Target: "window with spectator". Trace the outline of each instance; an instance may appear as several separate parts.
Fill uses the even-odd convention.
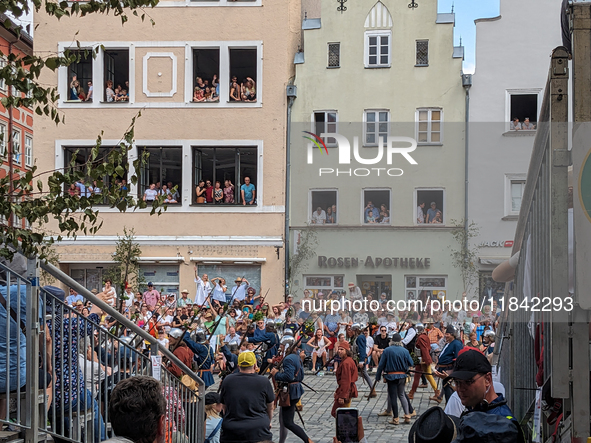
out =
[[[310,197],[311,204],[310,209],[310,215],[309,219],[311,224],[320,225],[334,224],[338,223],[337,202],[337,190],[310,190]]]
[[[538,97],[540,90],[536,89],[522,89],[520,90],[507,90],[506,116],[507,120],[507,130],[512,131],[518,131],[522,130],[531,131],[535,130],[537,126],[537,119],[539,107],[539,99]]]
[[[428,300],[437,299],[441,297],[445,297],[447,276],[405,276],[405,294],[406,300],[420,300],[424,303]]]
[[[337,133],[338,131],[337,127],[338,115],[337,111],[315,111],[313,114],[313,125],[312,132],[319,136],[323,133]],[[322,138],[325,143],[327,147],[331,147],[337,146],[336,139],[329,137]]]
[[[219,83],[220,61],[220,48],[195,48],[193,51],[193,102],[199,103],[208,102],[219,102],[220,87]]]
[[[66,100],[68,101],[87,102],[92,102],[92,94],[89,100],[89,84],[92,85],[93,77],[92,78],[93,64],[93,60],[92,49],[89,48],[70,52],[77,57],[76,61],[72,63],[68,66],[68,71],[67,84],[68,90]]]
[[[103,54],[104,58],[104,70],[105,90],[103,100],[105,102],[121,103],[129,101],[129,49],[105,49]]]
[[[322,293],[321,297],[327,297],[330,295],[346,296],[346,292],[344,286],[344,275],[324,276],[308,275],[303,277],[305,282],[305,288],[310,297],[317,298],[319,293]]]
[[[202,203],[215,203],[215,190],[216,182],[220,181],[220,186],[223,190],[224,198],[220,205],[229,204],[242,204],[241,195],[241,188],[245,178],[249,177],[250,184],[255,185],[255,200],[258,193],[256,189],[258,174],[258,149],[254,147],[193,147],[193,187],[194,191],[192,200],[193,204]],[[198,200],[197,189],[201,180],[206,188],[205,201]],[[207,182],[211,183],[211,201],[208,201],[207,188]]]
[[[444,199],[444,190],[438,189],[425,189],[416,191],[416,199],[414,219],[417,225],[427,224],[432,225],[444,225],[446,220],[445,216]]]
[[[256,102],[257,98],[257,49],[253,48],[229,48],[230,66],[230,94],[229,101]],[[240,94],[237,93],[236,87],[240,87]],[[234,94],[231,93],[235,90]]]
[[[140,179],[138,189],[138,197],[143,198],[147,190],[150,190],[151,185],[155,185],[154,189],[158,194],[162,192],[162,185],[168,185],[169,181],[172,186],[168,189],[172,192],[176,185],[179,193],[182,182],[182,148],[174,146],[167,146],[165,147],[143,147],[143,151],[150,154],[146,162],[143,166],[140,172]],[[148,198],[151,198],[153,193],[149,191]]]
[[[391,204],[390,199],[390,189],[365,189],[363,193],[362,223],[366,224],[385,225],[390,225],[390,208]]]
[[[122,181],[126,180],[127,176],[127,164],[124,164],[125,173],[121,177],[116,177],[115,182],[112,182],[112,177],[106,176],[102,177],[102,185],[89,179],[66,186],[66,191],[71,195],[84,196],[89,197],[93,194],[106,194],[103,190],[108,189],[112,186],[120,186]],[[85,170],[87,161],[91,158],[92,147],[64,147],[64,164],[69,166],[73,160],[75,164],[74,167],[80,170]],[[108,147],[101,147],[95,160],[95,164],[102,162],[112,148]],[[104,203],[107,203],[106,196]]]

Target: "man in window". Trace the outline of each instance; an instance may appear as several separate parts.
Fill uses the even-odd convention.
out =
[[[425,202],[423,201],[422,203],[421,201],[417,208],[417,223],[420,224],[424,224],[425,222],[425,216],[424,212]]]
[[[312,217],[312,224],[325,224],[326,222],[326,214],[322,207],[318,206],[316,211],[313,212]]]
[[[535,130],[535,126],[534,124],[530,122],[530,118],[526,116],[522,125],[522,129],[525,130]]]
[[[430,207],[427,211],[427,214],[426,223],[430,223],[434,221],[435,219],[438,211],[440,210],[436,208],[436,202],[431,202]]]
[[[522,126],[518,118],[515,117],[510,124],[510,130],[521,130],[522,128]]]
[[[255,186],[250,183],[250,177],[244,177],[244,183],[241,187],[241,196],[243,205],[253,205],[255,201]]]
[[[365,223],[369,223],[370,212],[372,212],[374,217],[378,214],[379,214],[379,210],[375,207],[372,201],[368,201],[364,211],[364,221]]]
[[[334,221],[334,223],[337,223],[337,218],[336,205],[332,205],[332,213]]]

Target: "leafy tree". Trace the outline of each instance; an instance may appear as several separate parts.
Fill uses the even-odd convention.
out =
[[[297,253],[294,253],[290,258],[288,266],[288,273],[289,283],[288,290],[293,295],[297,294],[298,290],[294,283],[294,278],[302,273],[306,270],[308,265],[307,263],[315,254],[316,247],[318,243],[316,230],[309,227],[300,231],[299,243],[297,246]]]
[[[117,310],[122,311],[123,304],[127,297],[125,290],[128,287],[134,287],[134,294],[143,282],[140,270],[139,260],[142,251],[138,243],[135,242],[135,233],[133,228],[129,230],[124,226],[123,236],[118,236],[118,240],[116,244],[116,249],[113,258],[115,265],[110,267],[105,274],[105,278],[111,279],[113,285],[117,290],[118,297],[117,302]]]
[[[103,133],[99,134],[89,157],[82,165],[76,164],[75,159],[62,170],[52,170],[40,171],[36,165],[29,170],[14,169],[0,180],[0,243],[19,247],[25,255],[37,254],[44,258],[48,257],[50,245],[64,236],[75,237],[77,233],[94,234],[99,230],[102,224],[98,216],[97,204],[106,204],[121,211],[146,207],[146,203],[131,196],[126,188],[119,185],[118,180],[126,175],[128,153],[133,143],[135,121],[142,113],[138,113],[132,120],[118,145],[108,150],[107,154],[99,156]],[[55,105],[59,97],[56,86],[45,86],[37,83],[43,69],[55,70],[63,66],[69,66],[90,54],[78,48],[49,56],[6,54],[0,47],[0,54],[6,61],[6,66],[0,69],[0,75],[9,90],[13,87],[22,94],[10,95],[0,101],[11,112],[12,108],[26,107],[32,109],[37,115],[51,118],[57,125],[65,121]],[[156,6],[159,0],[91,0],[87,2],[79,2],[30,0],[0,0],[0,13],[11,13],[17,20],[32,11],[43,12],[57,19],[64,17],[81,17],[96,13],[107,14],[112,13],[125,23],[130,13],[144,20],[146,16],[145,9]],[[96,181],[102,194],[70,195],[66,188],[71,184],[83,181],[89,183]],[[13,153],[12,135],[8,134],[7,148],[0,155],[2,162]],[[162,196],[152,204],[151,214],[161,213],[164,197]],[[133,163],[136,171],[140,170],[148,155],[142,152]],[[3,25],[20,35],[22,28],[7,19]],[[58,232],[52,232],[46,227],[51,218],[57,220]],[[12,253],[8,247],[0,248],[0,256],[10,258]],[[134,185],[138,183],[138,176],[128,176],[128,181]],[[20,224],[24,219],[28,226],[39,226],[34,228],[23,228]],[[96,51],[91,51],[92,55],[96,57]]]
[[[479,246],[470,246],[470,240],[479,235],[479,228],[476,223],[472,222],[467,223],[463,218],[462,220],[451,220],[451,224],[459,228],[453,231],[452,235],[458,244],[458,248],[451,250],[452,263],[455,268],[459,269],[462,280],[465,294],[469,294],[478,280],[478,270],[477,263]]]

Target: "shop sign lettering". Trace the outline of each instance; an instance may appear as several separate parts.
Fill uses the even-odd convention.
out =
[[[323,268],[354,268],[358,267],[360,262],[366,267],[375,268],[381,267],[388,268],[408,268],[413,269],[430,268],[430,258],[417,258],[413,257],[409,258],[405,257],[375,257],[369,256],[364,260],[360,260],[356,257],[336,257],[318,256],[318,267]]]

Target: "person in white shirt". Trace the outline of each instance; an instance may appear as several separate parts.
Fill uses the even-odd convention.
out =
[[[398,331],[398,327],[397,323],[395,319],[394,313],[388,311],[387,316],[387,321],[385,325],[388,331],[388,334],[394,333]]]
[[[124,300],[124,307],[129,308],[133,305],[135,296],[133,290],[129,287],[128,286],[125,290],[124,295],[128,299]]]
[[[360,300],[363,298],[363,293],[362,295],[361,289],[352,282],[351,281],[348,285],[349,293],[351,301]]]
[[[143,197],[143,201],[150,203],[154,201],[158,196],[158,192],[156,189],[156,185],[152,183],[149,188],[144,193]]]
[[[204,305],[207,296],[205,290],[205,285],[203,281],[199,276],[197,272],[197,266],[195,266],[195,278],[196,288],[195,303],[198,307]]]
[[[168,335],[168,333],[171,329],[174,318],[174,309],[172,308],[168,308],[165,315],[161,318],[159,322],[159,326],[163,326],[164,330]]]
[[[221,305],[226,303],[226,294],[227,288],[226,284],[225,279],[220,277],[216,277],[212,279],[213,286],[212,295],[212,301],[220,302],[217,305]]]
[[[421,202],[417,208],[417,223],[420,224],[424,224],[425,220],[425,216],[424,212],[425,202]]]
[[[233,300],[243,301],[245,299],[248,286],[250,286],[249,282],[244,278],[238,277],[235,281],[236,285],[232,288],[231,292]]]
[[[113,307],[116,307],[117,297],[117,295],[114,287],[112,287],[112,282],[109,278],[105,280],[105,286],[103,287],[102,294],[107,298],[104,298],[104,301]],[[101,295],[100,293],[99,296]]]
[[[319,206],[316,211],[313,212],[312,217],[312,224],[325,224],[326,222],[326,212]]]
[[[225,336],[224,341],[225,343],[229,343],[237,341],[240,342],[241,338],[236,332],[234,327],[229,327],[228,330],[228,334]]]

